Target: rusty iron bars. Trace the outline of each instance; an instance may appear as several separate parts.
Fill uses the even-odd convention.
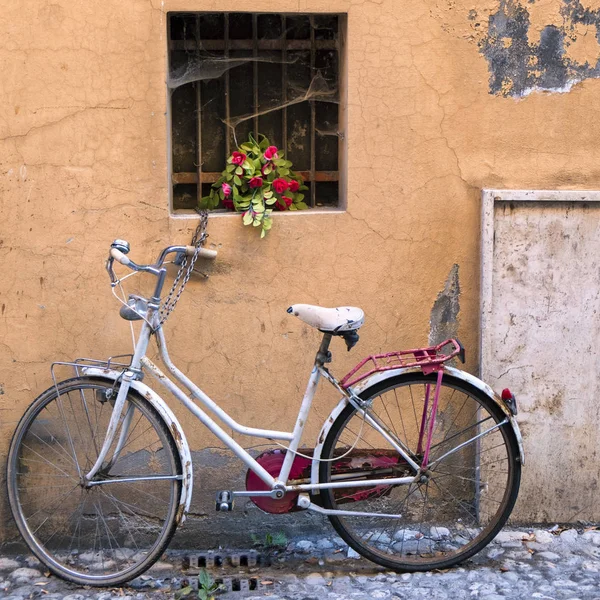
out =
[[[171,39],[171,23],[169,19],[169,52],[179,51],[192,52],[200,50],[221,53],[225,60],[232,58],[231,50],[252,52],[252,110],[251,129],[256,137],[259,131],[260,96],[259,91],[259,61],[262,51],[281,51],[281,108],[270,114],[260,114],[261,119],[269,119],[272,126],[280,118],[281,144],[288,151],[290,119],[288,112],[289,92],[288,52],[304,51],[310,54],[310,77],[314,79],[318,70],[317,52],[323,50],[336,51],[336,90],[340,93],[340,20],[336,21],[335,39],[319,39],[316,35],[316,15],[299,15],[308,18],[310,29],[309,39],[287,39],[288,15],[280,15],[282,34],[278,39],[261,38],[259,34],[258,13],[251,14],[252,39],[232,39],[230,32],[230,20],[232,13],[221,13],[223,20],[223,39],[203,39],[201,32],[201,20],[205,13],[186,13],[195,19],[194,39]],[[203,185],[211,184],[219,179],[221,172],[214,169],[215,161],[211,161],[212,169],[203,170],[209,153],[215,152],[203,139],[203,125],[205,139],[210,127],[207,122],[208,117],[214,120],[214,114],[202,116],[202,103],[219,101],[220,106],[212,111],[221,114],[225,127],[222,162],[224,167],[226,158],[235,147],[233,133],[228,125],[232,117],[232,91],[230,69],[223,74],[223,95],[219,98],[203,98],[201,80],[193,82],[195,99],[195,171],[172,171],[171,176],[171,186],[191,185],[196,187],[197,200],[203,196]],[[338,183],[340,179],[339,170],[318,170],[319,154],[317,131],[318,127],[317,100],[308,98],[307,103],[309,108],[307,118],[310,152],[307,165],[296,170],[310,188],[305,201],[311,208],[320,204],[317,189],[318,183]],[[184,15],[184,13],[173,13],[170,18]],[[177,201],[174,196],[174,208],[178,209]],[[214,140],[218,136],[207,136]]]

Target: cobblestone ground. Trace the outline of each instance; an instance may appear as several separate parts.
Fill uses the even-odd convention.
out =
[[[224,600],[266,599],[275,600],[340,600],[368,598],[397,600],[528,599],[600,600],[600,529],[561,529],[552,531],[536,529],[505,530],[480,554],[458,567],[440,572],[398,574],[380,569],[363,559],[359,559],[337,538],[302,540],[289,544],[285,551],[255,551],[231,553],[224,550],[191,556],[191,564],[205,560],[213,579],[221,580],[227,590],[215,596]],[[182,586],[195,583],[194,569],[189,566],[190,554],[169,551],[152,570],[120,589],[81,588],[49,575],[33,557],[0,555],[0,598],[15,600],[42,598],[46,600],[116,600],[126,598],[141,600],[174,598]],[[240,560],[250,562],[248,567],[232,567],[230,556],[235,564]],[[223,566],[210,566],[216,557],[217,564],[223,560]],[[259,564],[252,566],[257,557]]]

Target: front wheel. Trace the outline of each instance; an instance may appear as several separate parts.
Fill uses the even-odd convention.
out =
[[[385,567],[400,571],[420,571],[447,568],[464,560],[480,550],[494,538],[509,516],[517,497],[521,470],[517,440],[505,414],[493,400],[476,388],[460,380],[444,374],[432,438],[428,470],[419,482],[402,485],[378,485],[321,490],[323,506],[330,509],[376,513],[383,516],[329,516],[332,524],[342,538],[361,555]],[[363,413],[349,403],[333,424],[323,447],[319,482],[397,478],[416,475],[411,467],[383,436],[363,418]],[[368,388],[360,396],[365,400],[373,400],[369,413],[385,427],[393,437],[407,448],[412,459],[421,465],[431,414],[432,398],[435,390],[436,374],[411,373],[394,377]]]
[[[113,389],[113,382],[85,377],[60,382],[46,391],[32,403],[19,423],[13,437],[8,455],[7,478],[10,507],[19,530],[32,552],[56,575],[81,585],[104,586],[120,585],[142,573],[158,559],[175,531],[177,510],[181,489],[181,465],[173,438],[163,420],[147,400],[130,389],[112,446],[99,473],[88,483],[84,478],[96,461],[102,446],[118,389]]]

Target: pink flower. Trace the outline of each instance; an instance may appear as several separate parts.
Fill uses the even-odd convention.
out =
[[[282,211],[287,210],[292,203],[293,202],[292,198],[290,198],[286,196],[282,196],[282,198],[276,202],[275,206],[276,206],[277,210]]]
[[[246,154],[241,153],[236,151],[234,151],[232,155],[232,163],[236,165],[241,166],[244,162],[246,159]]]
[[[256,177],[252,177],[249,181],[249,187],[252,188],[258,188],[262,187],[263,183],[263,181],[261,177],[254,176]]]
[[[288,181],[283,178],[276,178],[272,183],[274,189],[278,194],[282,194],[284,192],[288,189],[289,185]]]
[[[264,151],[264,156],[267,160],[278,159],[278,153],[277,155],[278,150],[276,146],[270,146]]]
[[[291,180],[289,184],[289,189],[292,193],[296,193],[297,192],[299,188],[299,184],[298,181],[294,180]]]
[[[231,187],[228,183],[224,182],[222,185],[222,190],[226,198],[230,196],[232,192],[232,188]]]
[[[232,199],[230,198],[225,198],[223,201],[223,205],[226,209],[230,210],[234,210],[234,203]]]

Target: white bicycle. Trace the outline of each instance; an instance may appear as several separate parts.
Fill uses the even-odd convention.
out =
[[[483,381],[448,364],[453,357],[465,358],[461,345],[453,339],[433,347],[369,356],[338,381],[325,366],[331,361],[330,342],[340,336],[351,349],[365,317],[359,307],[325,308],[297,303],[287,311],[324,333],[292,432],[259,429],[238,424],[170,361],[162,325],[177,301],[198,257],[214,257],[216,252],[196,246],[169,246],[152,265],[135,264],[128,256],[129,243],[118,240],[112,244],[107,265],[114,291],[121,284],[112,267],[115,260],[137,273],[150,273],[157,278],[152,297],[131,296],[119,314],[126,319],[143,321],[133,356],[102,361],[84,359],[52,365],[54,384],[31,404],[14,433],[8,456],[7,482],[10,504],[18,529],[33,553],[56,575],[82,585],[117,586],[143,573],[158,559],[186,514],[192,495],[192,459],[183,429],[163,399],[143,381],[147,373],[169,391],[247,465],[248,471],[245,490],[223,490],[217,497],[216,510],[232,510],[235,497],[249,497],[261,509],[272,514],[308,510],[326,515],[341,538],[364,557],[390,569],[411,571],[447,568],[473,555],[493,539],[510,514],[518,493],[523,455],[521,437],[514,417],[516,404],[508,389],[499,397]],[[323,425],[313,449],[298,451],[315,391],[321,376],[337,389],[342,398]],[[276,441],[278,447],[253,458],[208,413],[236,432]],[[175,255],[182,266],[166,301],[161,301],[168,257]],[[155,338],[169,378],[145,355],[151,337]],[[55,365],[74,367],[76,377],[58,382],[54,374]]]

